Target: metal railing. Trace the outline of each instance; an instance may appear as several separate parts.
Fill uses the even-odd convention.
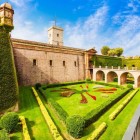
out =
[[[139,105],[130,123],[122,139],[123,140],[140,140],[140,105]]]
[[[89,66],[90,69],[96,68],[109,69],[123,70],[140,70],[140,68],[136,67],[123,67],[117,66],[119,67],[109,66],[96,66],[92,65],[94,66]]]

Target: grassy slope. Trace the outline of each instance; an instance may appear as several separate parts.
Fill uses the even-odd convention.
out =
[[[109,121],[108,119],[108,123],[107,121],[109,127],[108,127],[106,132],[105,133],[101,138],[101,140],[106,140],[106,139],[110,140],[114,139],[112,140],[118,139],[116,140],[121,140],[131,120],[136,110],[136,109],[140,103],[140,90],[130,102],[118,116],[114,121]]]
[[[61,91],[55,92],[50,92],[53,90],[59,90],[62,88],[60,87],[54,88],[50,88],[46,90],[46,97],[48,98],[52,98],[58,102],[62,107],[69,115],[80,114],[82,116],[84,116],[89,112],[104,102],[110,98],[106,98],[102,97],[101,96],[102,93],[98,92],[95,92],[95,88],[93,91],[93,88],[94,84],[88,84],[89,88],[88,93],[92,95],[96,96],[97,100],[96,101],[94,100],[90,97],[84,92],[82,92],[85,97],[87,98],[88,102],[87,104],[81,104],[80,101],[82,99],[80,94],[82,90],[79,86],[82,85],[85,89],[86,88],[86,84],[82,84],[78,85],[70,86],[65,86],[68,88],[74,89],[72,90],[77,92],[73,95],[69,97],[64,97],[60,96]],[[114,94],[109,94],[107,95],[112,96],[116,93],[114,91]],[[107,88],[112,88],[110,87],[104,87]],[[120,89],[117,90],[120,91]]]
[[[51,135],[47,125],[41,113],[38,105],[36,101],[34,96],[33,95],[30,87],[21,87],[20,90],[20,110],[19,114],[22,115],[24,115],[27,119],[27,125],[29,129],[29,134],[30,134],[32,139],[35,140],[44,140],[48,139],[49,140],[53,140],[53,139]]]
[[[89,127],[85,129],[84,134],[85,136],[80,140],[85,140],[86,138],[90,136],[91,132],[95,131],[93,130],[97,128],[98,128],[98,127],[101,123],[105,121],[106,122],[108,126],[106,131],[104,133],[100,138],[100,140],[121,140],[129,124],[129,123],[131,120],[137,107],[140,102],[139,100],[140,96],[140,90],[135,96],[124,109],[117,117],[114,121],[110,121],[109,118],[109,116],[119,104],[123,102],[131,93],[131,92],[127,95],[121,100],[116,104],[109,110],[103,115],[93,124],[89,126]]]

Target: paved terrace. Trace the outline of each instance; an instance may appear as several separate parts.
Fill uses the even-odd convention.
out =
[[[140,69],[139,71],[136,67],[132,67],[132,69],[128,69],[128,67],[121,68],[119,65],[117,68],[112,66],[113,67],[107,67],[107,66],[103,68],[104,67],[98,66],[100,67],[94,67],[93,65],[93,80],[96,81],[102,81],[104,78],[106,83],[110,82],[114,82],[113,81],[116,76],[118,79],[118,85],[122,85],[126,83],[127,79],[127,75],[130,74],[133,78],[134,76],[134,83],[133,87],[136,87],[134,88],[140,87]]]

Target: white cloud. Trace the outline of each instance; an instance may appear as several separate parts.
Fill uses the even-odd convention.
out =
[[[106,19],[108,8],[107,6],[102,6],[104,7],[99,8],[96,12],[88,17],[84,20],[76,21],[78,22],[74,25],[69,24],[65,26],[66,44],[67,45],[80,48],[90,48],[94,46],[97,46],[101,44],[100,42],[105,42],[108,40],[105,40],[99,41],[99,39],[103,38],[99,36],[100,29],[104,27],[106,20]]]
[[[34,1],[32,0],[11,0],[9,1],[17,6],[21,7],[27,5],[28,3]]]
[[[36,24],[36,22],[30,21],[31,20],[27,18],[26,15],[25,15],[22,13],[19,14],[15,14],[14,19],[14,29],[11,34],[12,36],[12,38],[16,38],[28,40],[43,42],[47,42],[47,30],[49,26],[49,23],[48,26],[36,28],[39,27]]]
[[[127,6],[128,6],[129,9],[130,7],[131,12],[137,12],[139,10],[140,6],[140,1],[138,0],[130,0]]]
[[[135,15],[134,13],[132,14],[129,12],[125,13],[127,12],[123,11],[115,14],[111,19],[108,19],[109,15],[108,10],[109,12],[109,7],[105,5],[96,10],[96,12],[83,19],[81,17],[75,24],[69,23],[67,23],[64,27],[64,37],[65,35],[64,43],[67,47],[68,46],[79,48],[88,49],[94,46],[97,50],[99,54],[100,52],[100,48],[105,45],[107,45],[111,47],[123,47],[124,49],[124,54],[127,55],[140,55],[140,24],[140,16]],[[47,22],[47,26],[41,26],[41,23],[39,28],[36,27],[36,22],[32,21],[27,17],[26,12],[21,12],[20,9],[16,9],[15,14],[14,22],[15,28],[12,32],[12,37],[17,38],[29,40],[31,40],[43,42],[47,42],[47,29],[53,24]],[[114,25],[120,25],[115,28],[111,26],[116,26]],[[20,2],[15,0],[10,0],[16,2],[14,3]],[[133,6],[129,4],[128,4],[129,8]],[[65,23],[61,22],[59,23],[62,25]],[[25,0],[29,2],[31,0]],[[108,21],[108,20],[113,20],[109,22]],[[110,23],[112,24],[107,24]]]

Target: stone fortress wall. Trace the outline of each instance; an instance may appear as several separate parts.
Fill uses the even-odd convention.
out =
[[[85,50],[67,47],[58,47],[54,45],[51,44],[41,43],[36,42],[17,39],[12,39],[12,40],[15,62],[17,73],[19,85],[33,85],[39,82],[40,83],[44,84],[49,82],[50,83],[57,83],[62,82],[73,81],[84,80],[85,78],[85,67],[84,54]]]
[[[88,65],[89,60],[88,53],[92,53],[90,55],[97,51],[93,50],[92,51],[93,53],[86,51],[86,50],[67,47],[63,45],[63,29],[55,25],[48,29],[48,43],[50,44],[45,43],[41,43],[33,41],[24,40],[18,39],[11,39],[11,43],[13,47],[14,56],[15,60],[15,64],[17,72],[18,81],[19,85],[33,85],[37,83],[43,83],[41,84],[52,83],[69,82],[83,80],[88,77],[89,69],[89,63]],[[14,25],[13,24],[13,17],[14,11],[12,7],[9,3],[5,3],[1,5],[0,6],[0,24],[7,27],[13,29]]]

